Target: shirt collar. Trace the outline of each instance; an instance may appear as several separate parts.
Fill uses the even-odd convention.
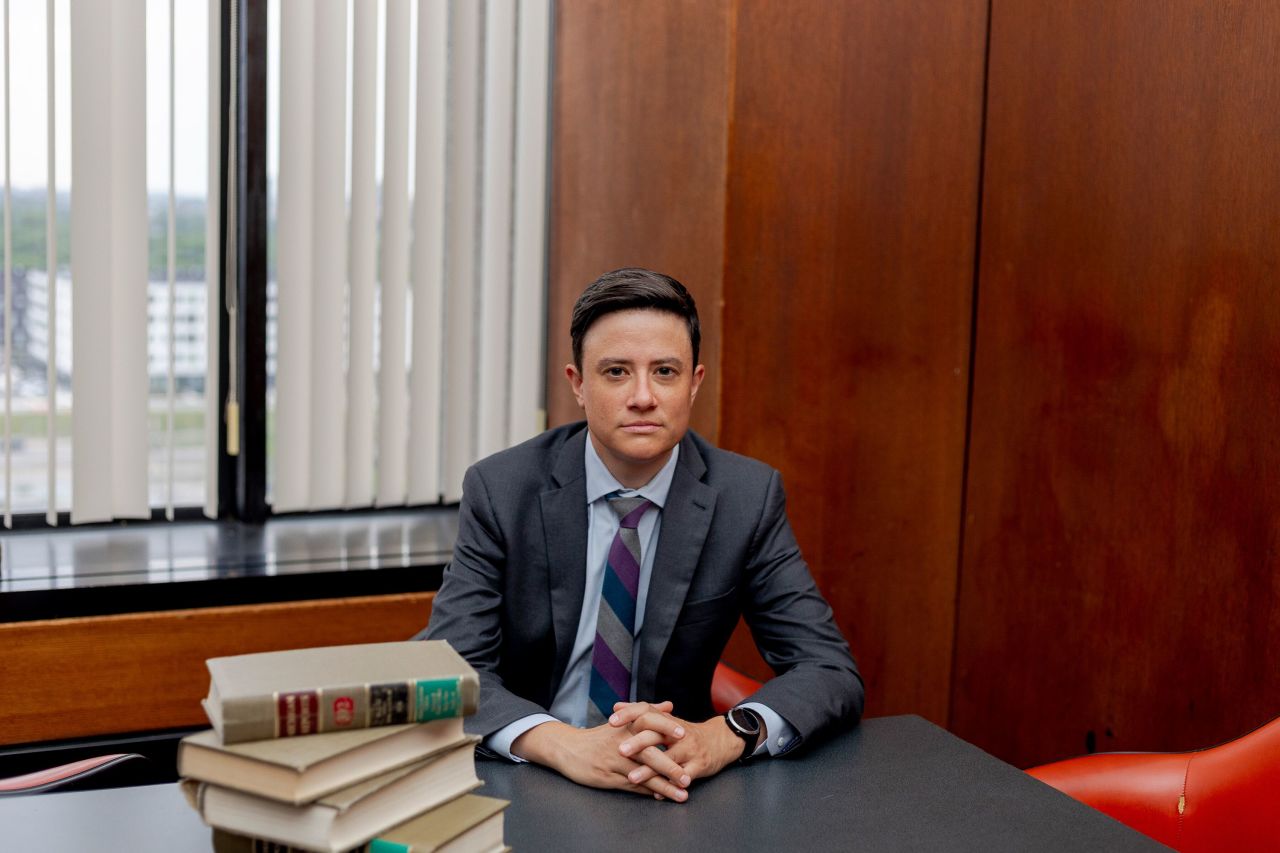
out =
[[[609,471],[597,454],[589,434],[585,443],[586,496],[588,505],[605,496],[620,491],[624,492],[629,496],[638,495],[647,499],[661,509],[665,504],[671,485],[680,450],[679,443],[674,447],[668,460],[659,471],[648,483],[636,490],[630,490],[621,485]]]

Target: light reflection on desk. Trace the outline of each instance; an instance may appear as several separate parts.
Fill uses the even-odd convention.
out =
[[[15,532],[0,539],[0,621],[86,614],[80,604],[67,613],[50,612],[34,617],[29,606],[22,610],[12,595],[38,594],[46,611],[57,592],[75,590],[122,594],[125,588],[138,588],[140,597],[167,597],[159,588],[174,584],[358,572],[391,572],[374,583],[383,592],[393,573],[420,568],[440,569],[450,556],[457,529],[457,507],[432,507],[405,511],[298,516],[273,519],[262,525],[209,521],[128,524],[116,526]],[[360,583],[346,583],[344,594],[359,594]],[[421,589],[422,584],[400,584],[405,592]],[[119,608],[109,607],[97,612],[119,612]],[[191,606],[178,599],[171,606]]]

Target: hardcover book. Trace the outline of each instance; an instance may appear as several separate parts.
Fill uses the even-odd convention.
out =
[[[212,725],[226,744],[459,717],[475,713],[480,685],[475,671],[445,641],[407,641],[302,649],[212,658],[206,662],[211,676],[209,693],[203,704]]]
[[[350,853],[497,853],[506,849],[503,838],[503,810],[510,804],[506,801],[472,794],[467,794],[380,833],[366,844]],[[301,849],[262,839],[251,838],[216,829],[212,832],[214,853],[301,853]]]
[[[363,845],[382,832],[471,791],[481,784],[474,767],[474,740],[460,747],[326,795],[313,802],[295,806],[242,791],[188,779],[182,782],[183,792],[207,825],[230,833],[262,839],[302,849],[337,853]]]
[[[286,803],[304,803],[394,769],[468,743],[460,717],[435,722],[328,733],[304,738],[293,738],[224,745],[212,729],[184,737],[178,748],[177,765],[178,775],[241,790]]]

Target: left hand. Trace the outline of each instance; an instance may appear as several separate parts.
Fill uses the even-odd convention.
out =
[[[743,750],[742,739],[732,732],[722,717],[718,716],[701,723],[691,723],[676,717],[662,708],[643,702],[616,704],[608,724],[617,727],[627,727],[633,734],[617,746],[621,754],[642,765],[628,774],[628,781],[640,785],[657,774],[665,776],[674,784],[686,789],[695,779],[710,777],[738,758]]]

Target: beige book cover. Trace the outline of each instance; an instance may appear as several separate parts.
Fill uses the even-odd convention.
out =
[[[427,723],[383,727],[322,734],[304,738],[291,738],[226,745],[222,743],[213,729],[187,736],[179,744],[177,766],[179,775],[294,804],[308,802],[358,782],[466,743],[461,717]]]
[[[465,745],[329,794],[310,804],[292,805],[216,785],[189,780],[182,782],[184,792],[207,825],[227,832],[309,850],[337,853],[363,845],[384,831],[473,790],[481,784],[474,767],[474,738]]]
[[[353,853],[497,853],[504,849],[502,812],[510,803],[506,801],[468,793],[381,833]],[[294,853],[300,849],[262,839],[251,838],[215,829],[213,833],[213,847],[216,853]]]
[[[301,649],[213,658],[206,662],[211,678],[209,693],[203,703],[211,724],[226,744],[457,717],[475,713],[479,691],[478,675],[445,641],[408,641]]]
[[[426,812],[380,835],[368,844],[368,853],[487,853],[504,848],[502,812],[509,805],[507,801],[475,795],[467,795]]]

